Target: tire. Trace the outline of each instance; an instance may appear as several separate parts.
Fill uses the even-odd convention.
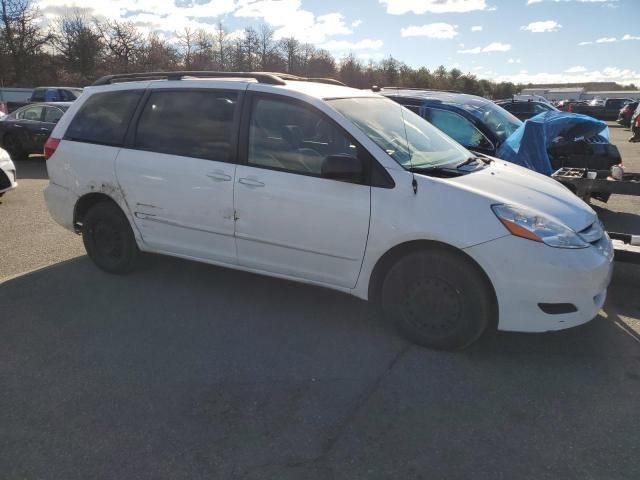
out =
[[[90,208],[83,219],[82,228],[83,241],[87,254],[98,267],[109,273],[126,273],[132,271],[135,267],[140,254],[134,235],[128,220],[122,211],[116,204],[109,202],[101,202]]]
[[[7,151],[11,157],[12,161],[22,161],[28,159],[28,152],[25,151],[20,140],[13,134],[10,133],[5,136],[3,141],[4,147]]]
[[[478,268],[460,254],[444,249],[435,249],[410,254],[400,259],[391,267],[386,276],[382,288],[382,306],[385,314],[408,340],[426,347],[443,350],[454,350],[461,349],[476,341],[492,322],[495,315],[494,300],[494,293],[487,280]]]

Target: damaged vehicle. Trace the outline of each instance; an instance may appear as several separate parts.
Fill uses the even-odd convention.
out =
[[[599,170],[608,170],[612,166],[621,163],[621,157],[617,147],[608,142],[607,124],[587,116],[570,114],[553,110],[539,114],[523,123],[511,113],[495,103],[482,97],[454,92],[385,88],[376,90],[420,115],[462,145],[473,151],[508,160],[547,175],[562,167],[578,167]]]
[[[43,194],[52,218],[64,227],[81,235],[88,255],[104,272],[121,274],[133,270],[142,252],[154,252],[334,289],[380,305],[387,318],[412,342],[438,349],[460,349],[472,343],[488,329],[535,332],[563,329],[593,320],[604,303],[612,269],[612,244],[593,210],[558,182],[520,166],[472,153],[419,116],[376,94],[339,85],[333,80],[316,81],[283,74],[221,72],[159,72],[106,76],[87,88],[57,124],[44,149],[50,182]]]

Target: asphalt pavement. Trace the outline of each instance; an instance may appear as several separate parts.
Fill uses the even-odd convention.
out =
[[[104,275],[84,255],[81,238],[58,227],[48,217],[41,193],[47,181],[42,158],[19,163],[20,187],[0,199],[0,310],[0,478],[7,479],[418,479],[573,479],[634,480],[640,478],[640,266],[617,264],[608,299],[599,317],[587,325],[561,332],[542,334],[491,333],[462,353],[441,353],[413,346],[401,339],[370,305],[337,292],[171,258],[148,256],[140,269],[127,276]],[[608,204],[595,205],[609,227],[640,232],[640,198],[613,197]],[[640,172],[640,144],[625,144],[628,131],[612,128],[612,140],[621,147],[627,168]]]

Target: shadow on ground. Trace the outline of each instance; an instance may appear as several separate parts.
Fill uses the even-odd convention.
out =
[[[0,445],[0,468],[5,478],[244,478],[251,479],[414,478],[445,479],[640,478],[639,442],[640,343],[611,319],[601,317],[586,326],[553,334],[492,334],[462,353],[442,353],[409,346],[364,302],[335,292],[180,260],[151,256],[142,269],[127,276],[105,275],[83,256],[0,284]],[[614,306],[620,312],[637,314],[636,307]]]

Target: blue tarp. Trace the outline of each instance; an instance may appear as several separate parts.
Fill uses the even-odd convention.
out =
[[[607,125],[603,122],[586,115],[554,111],[549,111],[537,115],[525,121],[500,147],[497,152],[497,157],[550,176],[553,172],[550,160],[547,153],[547,148],[551,142],[561,136],[566,141],[573,141],[580,138],[587,138],[598,135],[609,138]]]

